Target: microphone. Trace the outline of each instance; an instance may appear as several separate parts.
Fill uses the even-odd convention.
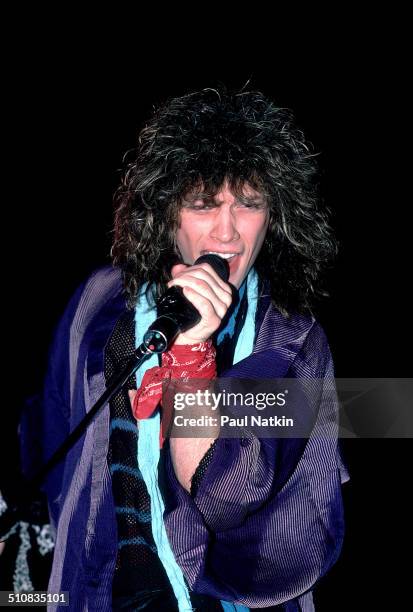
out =
[[[183,288],[179,286],[172,286],[157,301],[158,318],[150,326],[144,336],[143,343],[148,351],[156,353],[161,353],[167,350],[168,346],[172,343],[178,333],[184,332],[194,326],[201,320],[201,316],[198,311],[183,293]],[[209,263],[221,279],[227,283],[229,276],[229,266],[226,260],[214,254],[207,254],[199,257],[193,265],[197,265],[201,263]]]

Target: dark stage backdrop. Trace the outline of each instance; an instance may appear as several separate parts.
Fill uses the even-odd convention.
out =
[[[281,106],[291,107],[321,158],[323,197],[333,211],[333,222],[341,244],[339,259],[329,279],[330,298],[318,309],[318,317],[327,332],[339,377],[404,377],[409,375],[408,312],[407,288],[406,195],[403,191],[403,114],[399,72],[388,57],[386,44],[376,41],[373,50],[368,46],[349,56],[349,39],[342,49],[308,43],[297,60],[289,48],[268,43],[262,55],[232,42],[198,56],[194,41],[178,50],[172,43],[161,51],[132,45],[123,54],[123,48],[99,39],[100,46],[70,37],[61,45],[57,32],[43,44],[27,45],[10,70],[9,110],[4,117],[4,130],[9,133],[3,208],[8,217],[3,229],[3,269],[6,279],[4,332],[8,371],[3,383],[3,413],[7,422],[2,437],[3,450],[8,443],[7,462],[1,465],[2,477],[9,481],[18,462],[16,435],[19,412],[25,399],[40,389],[53,328],[76,286],[96,267],[109,262],[112,220],[112,195],[119,181],[123,154],[135,146],[137,133],[154,105],[168,97],[220,84],[241,88],[249,78],[251,88],[260,89]],[[346,440],[343,449],[352,479],[344,488],[347,534],[341,558],[316,589],[317,611],[395,609],[396,600],[404,603],[402,572],[407,524],[407,485],[410,473],[411,440]]]

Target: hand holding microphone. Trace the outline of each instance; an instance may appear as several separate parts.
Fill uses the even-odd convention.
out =
[[[198,258],[191,267],[184,264],[176,264],[171,271],[173,278],[168,284],[168,290],[157,302],[159,316],[146,333],[144,339],[144,343],[152,352],[163,352],[175,340],[175,344],[193,344],[205,341],[218,329],[233,300],[233,291],[237,290],[227,283],[229,275],[229,269],[227,261],[215,254],[207,254]]]
[[[193,327],[184,332],[179,334],[175,340],[175,344],[193,344],[206,341],[218,329],[232,302],[232,293],[231,288],[219,275],[215,267],[207,262],[200,263],[194,263],[191,267],[184,264],[178,264],[172,267],[172,280],[168,282],[168,287],[177,286],[182,287],[184,296],[192,303],[201,316],[201,320]],[[226,261],[220,258],[223,263],[227,266]]]

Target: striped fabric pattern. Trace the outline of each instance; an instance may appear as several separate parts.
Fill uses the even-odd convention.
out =
[[[348,477],[339,454],[335,432],[337,412],[331,356],[325,336],[317,322],[307,317],[293,316],[285,320],[270,304],[268,295],[259,299],[256,321],[256,339],[253,354],[226,372],[226,376],[255,377],[307,376],[324,379],[319,406],[309,406],[316,414],[316,425],[309,440],[260,440],[252,436],[241,439],[219,440],[194,499],[179,485],[167,456],[167,502],[165,523],[175,556],[193,590],[253,608],[273,606],[284,611],[313,610],[311,588],[336,560],[341,548],[344,530],[341,485]],[[107,461],[109,430],[109,409],[106,405],[60,467],[49,476],[46,486],[53,522],[58,525],[56,548],[49,587],[50,591],[69,590],[71,597],[71,610],[111,611],[111,588],[117,549],[115,510]],[[105,389],[103,366],[104,349],[116,321],[125,309],[120,272],[111,268],[104,268],[95,272],[75,293],[57,329],[52,347],[40,417],[45,459],[50,456],[69,430],[73,429]],[[319,436],[327,428],[332,428],[333,436]],[[31,442],[22,439],[23,452]]]
[[[206,592],[222,599],[232,599],[250,607],[271,606],[293,599],[311,588],[336,560],[340,551],[344,531],[343,512],[340,486],[348,477],[339,457],[337,442],[337,409],[332,362],[325,337],[319,325],[313,319],[305,323],[302,319],[286,321],[272,308],[266,315],[259,332],[253,356],[226,372],[223,376],[244,378],[299,377],[314,379],[314,405],[305,408],[318,414],[316,423],[308,442],[304,439],[258,439],[253,435],[243,440],[221,439],[217,442],[213,457],[195,498],[191,500],[177,486],[173,469],[169,462],[169,474],[172,484],[168,492],[171,500],[166,520],[169,535],[175,546],[175,555],[196,592]],[[319,379],[323,379],[322,398],[318,397]],[[308,594],[304,609],[311,610],[312,604]],[[209,569],[202,562],[208,550]],[[236,549],[237,564],[232,560]],[[277,329],[283,329],[283,333],[277,336]],[[216,536],[211,540],[210,531]]]

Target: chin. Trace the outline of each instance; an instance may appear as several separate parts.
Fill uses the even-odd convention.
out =
[[[231,274],[229,278],[229,283],[230,283],[236,287],[238,289],[239,289],[245,277],[244,276],[241,280],[238,275],[233,279],[231,278]]]

